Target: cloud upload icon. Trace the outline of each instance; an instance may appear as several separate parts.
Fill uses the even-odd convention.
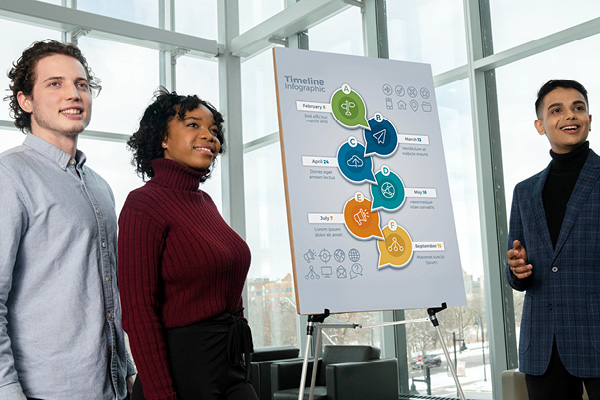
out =
[[[358,168],[362,167],[364,163],[363,162],[357,155],[353,155],[347,162],[347,165],[350,167]]]

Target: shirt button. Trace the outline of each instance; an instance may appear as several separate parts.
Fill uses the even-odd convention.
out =
[[[98,209],[96,209],[96,214],[100,214],[100,210]]]
[[[554,266],[556,267],[552,267],[552,272],[554,272],[554,273],[558,272],[559,268],[558,270],[558,267]]]
[[[106,243],[103,241],[101,244],[102,249],[103,248],[106,248]]]
[[[107,275],[105,278],[105,282],[106,280],[108,282],[110,279],[109,275],[108,277]]]
[[[112,316],[111,312],[108,312],[108,318],[111,318]]]
[[[69,162],[70,165],[74,165],[75,164],[75,160],[71,159]]]

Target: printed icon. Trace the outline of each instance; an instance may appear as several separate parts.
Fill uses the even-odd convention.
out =
[[[415,113],[418,109],[418,102],[414,99],[410,101],[410,106],[411,108]]]
[[[357,155],[353,155],[347,162],[347,165],[350,167],[359,168],[363,166],[364,164],[364,163]]]
[[[384,129],[380,131],[375,133],[372,135],[375,140],[376,140],[378,144],[383,144],[385,140],[386,132],[386,130]]]
[[[315,254],[313,250],[309,249],[303,256],[306,262],[310,264],[311,261],[315,259]]]
[[[401,100],[397,103],[398,109],[402,110],[406,110],[407,108],[407,103]]]
[[[377,243],[380,256],[378,269],[381,269],[390,266],[396,268],[400,268],[406,266],[411,260],[413,252],[413,246],[411,237],[406,230],[398,225],[395,220],[390,220],[387,226],[382,229],[385,238]]]
[[[360,264],[356,263],[352,265],[350,272],[350,279],[354,279],[355,278],[359,275],[362,276],[363,271],[363,267]]]
[[[353,262],[358,262],[360,259],[360,253],[357,249],[353,248],[348,253],[348,258]]]
[[[349,117],[352,116],[352,112],[349,110],[356,107],[356,105],[355,103],[348,100],[345,100],[339,107],[346,111],[345,112],[344,115]]]
[[[404,96],[405,92],[405,90],[403,86],[401,85],[397,85],[395,88],[395,93],[399,96],[401,97]]]
[[[320,260],[324,263],[328,263],[328,262],[331,258],[331,253],[326,249],[324,249],[320,251],[319,256]]]
[[[386,108],[390,110],[394,109],[393,108],[393,102],[391,98],[386,98]]]
[[[415,87],[411,86],[410,85],[407,89],[407,92],[410,97],[415,98],[417,95],[417,89]]]
[[[390,199],[394,197],[395,193],[395,189],[393,185],[389,182],[385,182],[381,185],[381,189],[380,189],[382,194],[385,198]]]
[[[336,270],[336,275],[338,279],[343,279],[347,278],[347,271],[341,264]]]
[[[388,96],[392,94],[392,89],[391,85],[387,84],[384,84],[382,88],[383,93]]]
[[[431,112],[432,108],[431,103],[427,102],[422,102],[422,108],[424,112]]]
[[[336,249],[334,252],[334,257],[337,262],[340,263],[344,261],[346,256],[344,251],[341,249]]]
[[[397,239],[398,238],[394,237],[392,239],[392,244],[388,247],[388,251],[391,253],[395,253],[404,251],[404,247],[399,244]]]
[[[321,275],[325,278],[330,278],[333,273],[332,267],[330,266],[322,266],[321,269]]]
[[[314,267],[312,266],[311,265],[308,273],[305,277],[305,279],[320,279],[320,276],[314,271]]]
[[[386,157],[391,155],[396,151],[398,142],[398,134],[393,124],[380,113],[375,113],[373,117],[368,120],[370,131],[364,129],[364,138],[366,146],[365,155],[369,156],[375,154],[382,157]]]
[[[354,219],[357,223],[360,227],[364,221],[366,223],[369,216],[367,213],[367,210],[365,210],[361,208],[355,215],[354,213]]]
[[[422,98],[427,99],[430,97],[430,93],[428,89],[424,87],[421,87],[420,90],[420,94]]]

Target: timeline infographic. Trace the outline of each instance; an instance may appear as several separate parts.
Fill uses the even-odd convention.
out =
[[[430,66],[425,64],[280,48],[273,49],[278,103],[283,166],[298,312],[302,314],[322,313],[326,307],[333,313],[435,307],[445,302],[450,306],[466,305],[466,300],[434,88]]]

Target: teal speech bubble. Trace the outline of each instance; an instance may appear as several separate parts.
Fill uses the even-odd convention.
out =
[[[348,84],[343,84],[341,88],[334,93],[331,99],[331,107],[334,118],[341,124],[349,128],[363,127],[367,129],[371,129],[366,118],[366,107],[362,98],[357,92],[353,91]]]
[[[384,165],[375,175],[377,183],[370,186],[372,197],[372,207],[371,211],[382,209],[389,211],[393,211],[399,209],[403,204],[405,200],[405,186],[399,176]]]

